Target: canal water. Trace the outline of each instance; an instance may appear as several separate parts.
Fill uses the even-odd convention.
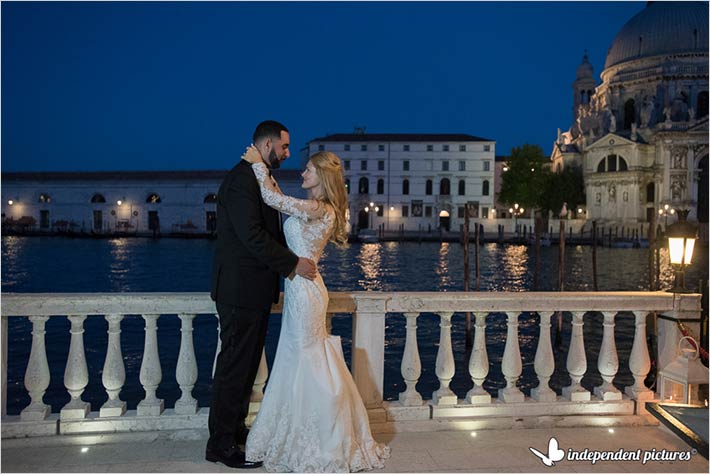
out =
[[[214,241],[202,240],[125,238],[100,240],[53,237],[2,237],[2,292],[34,293],[139,292],[208,292]],[[463,291],[463,247],[458,243],[385,242],[372,244],[351,244],[344,248],[329,246],[321,261],[320,271],[330,291]],[[533,286],[534,250],[525,246],[492,244],[480,246],[481,291],[531,291]],[[599,291],[648,290],[648,249],[598,248],[598,283]],[[9,318],[8,415],[16,414],[30,402],[23,381],[31,345],[31,325],[26,318]],[[69,323],[67,318],[49,318],[46,337],[51,382],[44,399],[56,413],[70,399],[62,380],[69,348]],[[120,396],[132,410],[145,394],[138,380],[144,339],[143,319],[137,316],[127,316],[122,323],[122,347],[126,368],[126,382]],[[107,324],[103,317],[88,317],[85,323],[85,343],[90,381],[82,398],[92,402],[92,410],[98,410],[107,398],[101,383],[101,372],[106,352]],[[171,408],[181,394],[174,376],[180,340],[180,320],[167,314],[157,321],[163,379],[157,394]],[[216,317],[202,314],[194,320],[194,336],[199,375],[193,394],[201,406],[209,406],[211,373],[217,338]],[[405,387],[399,368],[405,341],[405,317],[401,314],[386,315],[385,398],[393,401]],[[417,389],[428,399],[439,384],[434,372],[439,333],[439,317],[425,312],[418,319],[418,340],[423,370]],[[487,341],[491,371],[484,387],[494,395],[505,383],[500,367],[505,343],[506,315],[492,313],[487,320]],[[573,246],[566,248],[566,291],[593,291],[591,247]],[[538,336],[538,315],[523,313],[519,326],[523,371],[519,385],[526,393],[537,384],[533,365]],[[465,315],[456,313],[451,324],[456,373],[450,387],[462,398],[471,386],[465,342]],[[602,315],[591,313],[585,317],[585,339],[589,370],[582,383],[589,389],[602,381],[596,368],[596,355],[601,342]],[[627,363],[633,339],[633,315],[617,316],[616,339],[621,368],[615,382],[621,387],[633,382]],[[557,392],[570,381],[564,370],[570,331],[570,315],[564,315],[561,337],[555,346],[556,370],[550,384]],[[538,290],[557,291],[558,247],[542,247]],[[708,258],[707,247],[699,247],[685,276],[688,287],[696,287],[700,279],[707,279]],[[342,336],[344,353],[349,362],[351,343],[351,320],[349,315],[335,315],[332,332]],[[280,329],[280,315],[271,316],[267,341],[267,361],[272,363]],[[661,279],[663,288],[669,288],[673,282],[666,251],[662,251]]]

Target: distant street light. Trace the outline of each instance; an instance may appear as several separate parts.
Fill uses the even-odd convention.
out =
[[[12,206],[14,203],[14,201],[12,200],[8,200],[8,205]]]
[[[664,217],[665,219],[665,223],[664,227],[668,227],[668,215],[674,215],[676,211],[674,210],[676,209],[671,208],[669,204],[665,204],[658,212],[660,217]]]
[[[373,214],[374,214],[380,211],[379,206],[375,206],[374,203],[371,202],[369,206],[364,207],[365,212],[368,212],[370,216],[370,228],[373,228],[373,222],[374,218]]]
[[[518,203],[515,203],[513,207],[509,208],[509,212],[513,215],[514,221],[515,236],[517,237],[518,235],[517,218],[524,213],[524,208],[520,207]]]

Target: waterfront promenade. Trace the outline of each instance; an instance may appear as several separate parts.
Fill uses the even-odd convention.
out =
[[[708,472],[708,461],[698,454],[691,454],[690,461],[650,461],[645,464],[632,461],[600,461],[595,463],[563,460],[548,469],[528,448],[533,447],[545,453],[548,440],[554,436],[563,450],[581,451],[585,449],[603,451],[665,450],[669,452],[688,451],[689,447],[669,431],[660,426],[638,426],[634,427],[616,427],[612,433],[606,428],[582,428],[517,429],[469,431],[404,432],[391,434],[379,433],[374,436],[378,441],[388,443],[392,449],[392,455],[384,469],[375,472],[642,472]],[[233,472],[238,470],[204,461],[204,453],[207,430],[190,431],[133,433],[96,436],[74,436],[63,439],[49,438],[3,440],[1,468],[3,472]],[[263,468],[248,472],[266,472]]]

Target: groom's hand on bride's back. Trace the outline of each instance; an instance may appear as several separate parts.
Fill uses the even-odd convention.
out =
[[[295,275],[298,275],[309,280],[314,280],[317,272],[317,268],[315,264],[312,260],[305,258],[299,257],[298,262],[290,276],[289,274],[289,279],[293,279]]]

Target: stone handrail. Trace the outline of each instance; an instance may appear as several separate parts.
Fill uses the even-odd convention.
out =
[[[675,358],[675,346],[680,336],[673,319],[696,320],[700,312],[700,294],[678,295],[661,292],[466,292],[330,292],[329,319],[335,313],[352,313],[352,374],[364,401],[375,421],[389,421],[470,415],[475,408],[477,415],[509,414],[522,405],[532,406],[517,385],[523,367],[518,340],[518,315],[523,312],[537,312],[540,316],[540,335],[533,365],[540,384],[531,390],[529,397],[537,403],[532,412],[544,413],[553,404],[558,414],[588,413],[575,402],[593,400],[620,412],[633,405],[630,401],[653,398],[653,393],[642,384],[650,369],[650,358],[646,341],[646,320],[649,313],[665,314],[666,318],[657,320],[659,368]],[[126,403],[118,397],[126,378],[121,349],[121,321],[125,315],[140,315],[145,321],[146,336],[139,378],[147,395],[138,405],[134,418],[142,420],[142,429],[162,429],[183,426],[200,411],[191,393],[197,379],[197,367],[192,337],[192,322],[196,314],[215,314],[214,304],[206,293],[143,293],[15,294],[5,293],[2,300],[3,417],[6,413],[7,342],[8,317],[28,317],[32,323],[32,346],[24,383],[32,401],[22,412],[17,423],[3,423],[3,437],[59,433],[136,429],[135,424],[121,429],[121,421],[127,419]],[[43,327],[48,317],[67,316],[71,324],[71,339],[64,381],[70,399],[54,422],[43,397],[50,381]],[[158,355],[157,318],[164,314],[177,314],[181,321],[181,339],[176,376],[182,394],[170,414],[175,419],[183,417],[178,423],[166,424],[161,421],[166,418],[163,402],[155,394],[163,376]],[[87,316],[103,315],[108,323],[108,341],[101,380],[109,398],[95,416],[81,396],[88,383],[88,374],[83,342],[83,325]],[[383,402],[385,330],[386,313],[403,313],[406,318],[406,341],[401,363],[401,373],[406,385],[397,402]],[[453,392],[449,386],[454,374],[454,357],[451,340],[451,318],[457,311],[475,314],[475,337],[469,363],[472,387],[465,396]],[[422,371],[416,333],[418,315],[423,312],[439,314],[440,332],[435,371],[440,385],[428,401],[415,389]],[[491,403],[491,395],[483,387],[489,368],[485,334],[488,313],[505,313],[507,317],[507,335],[501,368],[507,385],[498,391],[498,404]],[[566,365],[571,381],[560,397],[547,385],[555,367],[550,334],[550,319],[555,312],[572,313],[572,332]],[[615,318],[620,311],[634,314],[635,334],[629,364],[635,383],[620,392],[613,384],[619,365],[614,336]],[[590,393],[580,383],[587,370],[584,342],[584,317],[587,312],[602,312],[604,320],[598,366],[603,382]],[[263,357],[251,399],[259,405],[268,373]],[[280,303],[271,309],[280,314]],[[6,427],[23,425],[25,430]],[[36,427],[47,425],[45,432]],[[626,406],[613,405],[625,401]]]

